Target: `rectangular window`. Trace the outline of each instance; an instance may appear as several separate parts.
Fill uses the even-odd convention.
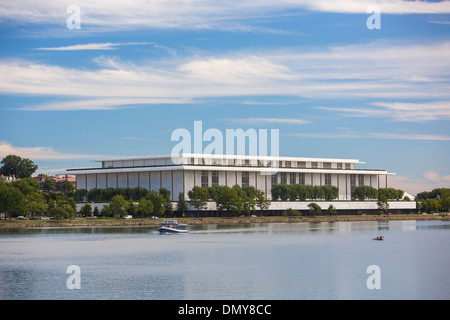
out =
[[[312,168],[318,168],[318,162],[312,162],[311,164]]]
[[[303,184],[304,186],[305,182],[305,173],[299,173],[299,184]]]
[[[219,185],[219,172],[217,171],[212,171],[212,185]]]
[[[356,181],[355,175],[351,174],[353,175],[350,175],[350,189],[352,195],[355,190],[355,179]]]
[[[285,161],[285,167],[286,167],[290,168],[291,166],[291,161]]]
[[[202,171],[201,180],[201,187],[208,187],[208,171]]]
[[[281,179],[280,183],[283,184],[287,184],[287,176],[286,172],[281,172],[280,175],[281,175]]]
[[[290,184],[296,184],[296,176],[295,178],[296,173],[290,172],[292,173],[289,173],[290,178],[289,181],[290,179]]]
[[[342,168],[342,163],[337,163],[337,169],[342,169],[343,167]]]
[[[242,172],[242,187],[250,185],[249,184],[249,172]]]
[[[297,162],[297,167],[300,168],[306,168],[306,162],[299,162],[301,161]]]
[[[331,174],[325,174],[325,185],[327,186],[331,186]]]
[[[346,163],[345,165],[345,169],[351,169],[350,163]]]
[[[272,188],[278,183],[277,174],[273,174],[271,177],[271,186]]]
[[[331,162],[324,162],[323,164],[323,168],[330,169],[331,169]]]
[[[364,175],[360,174],[358,176],[358,186],[363,186],[364,184]]]

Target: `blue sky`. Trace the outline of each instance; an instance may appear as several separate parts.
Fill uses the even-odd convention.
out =
[[[43,173],[61,173],[65,168],[95,166],[90,160],[104,156],[123,156],[170,153],[176,142],[171,141],[171,133],[179,127],[193,131],[194,120],[202,120],[203,129],[216,128],[225,133],[225,129],[280,129],[280,156],[328,157],[358,159],[367,163],[359,168],[384,169],[396,173],[389,184],[413,194],[437,187],[450,187],[450,1],[353,0],[347,1],[316,0],[244,1],[85,1],[22,1],[0,4],[0,157],[16,154],[32,159]],[[366,12],[371,5],[380,8],[380,29],[369,29],[366,23],[372,12]],[[80,29],[69,29],[66,21],[74,16],[67,9],[71,4],[80,8]]]

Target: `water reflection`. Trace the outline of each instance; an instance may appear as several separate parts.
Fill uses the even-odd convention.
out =
[[[160,235],[156,227],[140,226],[110,227],[2,229],[0,233],[0,299],[371,299],[450,298],[450,280],[447,276],[450,248],[447,244],[450,239],[450,221],[398,221],[374,222],[293,223],[208,225],[192,225],[189,234]],[[382,269],[382,291],[366,289],[366,267],[377,263]],[[67,290],[67,265],[79,265],[81,270],[81,290]],[[371,241],[372,236],[383,233],[388,241],[381,242]]]
[[[197,234],[208,233],[264,233],[268,234],[275,233],[344,233],[374,231],[401,230],[401,231],[422,229],[446,229],[450,228],[450,223],[442,221],[362,221],[360,222],[311,222],[289,223],[254,223],[232,224],[214,224],[196,225],[190,226],[190,231]]]

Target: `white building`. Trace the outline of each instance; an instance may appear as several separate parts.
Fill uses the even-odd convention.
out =
[[[364,163],[354,159],[338,159],[316,158],[231,155],[221,155],[183,154],[174,159],[169,155],[128,157],[118,158],[107,158],[94,160],[102,164],[100,168],[67,169],[67,173],[77,176],[76,189],[111,188],[129,188],[140,187],[150,190],[157,190],[162,187],[168,189],[171,193],[172,200],[176,201],[180,192],[184,193],[187,200],[188,192],[195,186],[204,186],[221,185],[230,186],[237,185],[241,186],[250,185],[265,192],[270,199],[272,186],[279,183],[291,184],[324,185],[336,186],[339,191],[338,200],[351,200],[351,193],[355,187],[363,185],[379,188],[388,186],[388,175],[393,175],[385,170],[365,169],[356,169],[356,165]]]
[[[185,199],[189,200],[188,193],[195,186],[205,187],[215,185],[223,185],[231,187],[235,185],[243,186],[250,185],[263,191],[270,200],[272,186],[276,184],[301,184],[318,186],[329,185],[337,187],[339,196],[335,201],[318,201],[321,208],[325,210],[331,203],[338,210],[356,213],[356,211],[373,212],[377,210],[376,201],[351,201],[351,194],[355,187],[364,185],[373,187],[377,189],[388,187],[388,176],[395,173],[389,173],[385,170],[373,169],[357,169],[356,165],[365,163],[354,159],[341,159],[261,156],[198,154],[184,154],[172,159],[171,155],[143,156],[99,159],[93,161],[101,163],[101,167],[89,168],[67,169],[67,174],[76,175],[76,189],[113,188],[129,188],[140,187],[149,190],[158,190],[162,187],[170,191],[172,200],[177,201],[180,192],[184,193]],[[309,201],[273,201],[269,210],[280,212],[289,208],[300,210],[308,210]],[[415,201],[391,201],[388,206],[392,212],[408,212],[416,208]],[[208,210],[216,210],[215,202],[208,202]]]

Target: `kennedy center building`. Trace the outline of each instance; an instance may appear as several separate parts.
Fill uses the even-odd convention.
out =
[[[182,154],[176,157],[170,155],[126,157],[120,158],[109,158],[94,160],[102,165],[96,168],[67,169],[67,173],[77,177],[76,189],[111,188],[130,188],[139,187],[151,190],[158,190],[162,187],[170,191],[173,202],[178,200],[179,192],[183,192],[187,200],[189,191],[195,186],[206,187],[216,185],[231,186],[235,185],[244,186],[249,185],[261,190],[270,198],[272,185],[278,184],[301,184],[317,186],[329,185],[338,187],[339,193],[338,200],[351,200],[351,194],[355,187],[364,185],[376,188],[387,187],[388,172],[384,170],[366,169],[358,169],[356,165],[364,163],[354,159],[341,159],[261,156],[202,154]]]

